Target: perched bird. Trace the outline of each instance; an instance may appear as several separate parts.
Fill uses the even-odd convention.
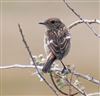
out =
[[[71,39],[70,34],[68,31],[66,27],[60,19],[56,18],[50,18],[48,19],[44,22],[40,22],[39,24],[45,25],[47,28],[47,30],[44,36],[44,47],[47,55],[47,59],[46,63],[43,68],[42,71],[46,73],[50,71],[51,66],[55,60],[62,60],[64,56],[66,56],[68,54],[70,47],[70,37]]]

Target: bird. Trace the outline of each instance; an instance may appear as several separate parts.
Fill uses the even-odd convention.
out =
[[[44,35],[44,46],[45,52],[47,57],[46,62],[43,67],[42,71],[45,73],[49,73],[52,65],[54,62],[54,61],[58,60],[62,61],[63,58],[67,55],[68,55],[70,48],[71,44],[70,41],[71,37],[70,33],[63,22],[58,18],[54,17],[50,18],[49,18],[44,21],[45,22],[39,22],[39,24],[45,25],[47,29],[47,30]]]

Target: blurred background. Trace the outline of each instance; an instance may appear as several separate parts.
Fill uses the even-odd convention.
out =
[[[38,24],[38,23],[43,21],[51,17],[55,17],[59,18],[68,26],[73,22],[79,19],[66,7],[66,5],[61,1],[63,0],[4,0],[0,1],[0,19],[1,17],[0,23],[1,27],[0,28],[0,66],[2,66],[14,64],[29,64],[29,56],[22,41],[18,28],[18,23],[20,23],[24,34],[28,44],[31,50],[33,55],[45,54],[43,46],[43,39],[44,33],[47,29],[45,27]],[[64,63],[68,65],[68,64],[71,65],[75,64],[76,68],[77,71],[81,73],[88,74],[89,74],[97,79],[99,79],[100,73],[100,63],[99,59],[100,49],[100,44],[98,38],[96,38],[88,27],[84,24],[80,24],[70,30],[71,34],[72,34],[72,38],[71,42],[72,44],[70,52],[64,59]],[[34,71],[33,69],[24,69],[16,68],[14,69],[0,69],[0,96],[54,96],[54,94],[53,93],[45,83],[39,81],[38,77],[32,75]],[[76,10],[83,18],[88,19],[100,19],[100,0],[74,0],[70,0],[70,4],[74,10]],[[93,84],[87,81],[83,80],[83,84],[85,87],[87,92],[92,93],[90,92],[95,92],[99,91],[99,88]],[[100,27],[98,26],[100,25],[93,24],[94,27],[95,25],[95,29],[98,33]],[[50,80],[48,75],[47,77],[49,81]]]

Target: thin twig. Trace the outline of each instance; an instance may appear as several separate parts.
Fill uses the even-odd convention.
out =
[[[36,70],[37,71],[39,75],[49,87],[56,95],[57,96],[58,96],[57,92],[56,91],[47,81],[41,74],[38,69],[37,65],[35,63],[34,59],[32,55],[32,52],[31,52],[27,43],[24,37],[22,30],[20,26],[20,24],[18,24],[20,34],[21,34],[23,42],[24,43],[27,50],[29,54],[30,58],[31,58]]]
[[[74,22],[67,27],[69,30],[79,24],[83,24],[81,23],[87,22],[90,24],[96,23],[94,24],[100,24],[100,20],[96,19],[92,20],[86,20],[85,18],[84,22],[82,21],[84,20],[78,20]]]
[[[95,78],[92,77],[88,75],[83,74],[76,72],[72,73],[77,76],[87,80],[99,86],[100,86],[100,81],[95,79]]]
[[[71,75],[69,82],[70,80],[70,83],[72,83],[73,77],[74,74],[72,72]],[[69,94],[71,94],[72,90],[70,85],[69,88]]]
[[[94,92],[96,93],[91,93],[86,96],[100,96],[100,92]]]
[[[100,38],[100,34],[99,36],[97,33],[89,23],[84,21],[84,19],[71,7],[67,2],[67,0],[63,0],[63,1],[70,10],[81,20],[86,24],[93,33],[93,34],[99,38]]]
[[[18,68],[35,68],[35,66],[27,64],[23,65],[25,64],[20,65],[22,64],[14,64],[12,65],[4,66],[0,66],[0,69],[5,69]],[[38,69],[42,69],[43,66],[37,66]],[[3,63],[3,65],[4,65],[4,64]]]

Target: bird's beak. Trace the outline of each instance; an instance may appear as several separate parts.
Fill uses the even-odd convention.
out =
[[[39,24],[45,25],[45,22],[39,22]]]

